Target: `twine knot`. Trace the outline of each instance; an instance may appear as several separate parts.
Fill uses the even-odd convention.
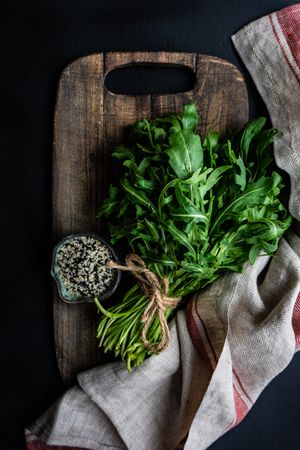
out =
[[[135,254],[128,254],[125,259],[126,265],[123,265],[111,260],[106,263],[109,268],[118,269],[124,271],[130,271],[134,277],[138,280],[141,287],[149,302],[142,316],[141,321],[143,324],[143,328],[141,334],[142,341],[145,347],[154,353],[158,353],[165,349],[168,346],[170,338],[170,332],[167,321],[164,314],[166,309],[171,308],[175,308],[181,299],[180,297],[168,297],[169,281],[167,277],[164,277],[161,281],[157,276],[157,275],[147,268],[142,258]],[[157,315],[161,329],[161,336],[160,340],[157,344],[153,344],[147,339],[147,334],[155,315]]]

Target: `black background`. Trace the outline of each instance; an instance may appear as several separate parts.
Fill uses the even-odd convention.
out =
[[[0,450],[24,450],[23,428],[55,400],[65,390],[56,367],[53,336],[51,285],[49,270],[52,243],[51,238],[51,161],[53,117],[57,82],[62,69],[75,58],[100,51],[143,50],[194,51],[222,57],[236,64],[246,76],[252,116],[266,113],[262,102],[231,44],[230,36],[244,25],[261,16],[291,4],[291,1],[268,0],[241,1],[237,0],[173,0],[131,1],[125,0],[9,1],[0,2],[0,118],[1,266],[0,328],[1,332],[1,417]],[[299,380],[300,372],[300,359],[296,356],[285,372],[270,384],[241,425],[223,437],[210,448],[215,450],[298,449],[300,436],[298,413],[300,398]]]

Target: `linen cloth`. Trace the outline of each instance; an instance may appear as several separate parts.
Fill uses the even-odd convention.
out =
[[[192,298],[185,311],[179,311],[171,324],[171,341],[169,347],[158,356],[153,356],[129,375],[123,363],[112,363],[78,374],[78,385],[69,390],[26,431],[27,450],[42,450],[85,449],[174,450],[179,447],[188,450],[204,450],[244,418],[266,385],[289,364],[294,354],[300,347],[300,237],[291,229],[272,258],[261,256],[253,266],[247,265],[243,274],[229,274]],[[273,147],[277,164],[289,174],[291,180],[290,211],[296,220],[300,218],[300,3],[262,18],[246,26],[231,39],[252,76],[268,108],[273,125],[283,133]]]

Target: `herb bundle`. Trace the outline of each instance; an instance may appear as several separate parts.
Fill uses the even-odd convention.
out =
[[[271,255],[276,251],[280,239],[291,223],[291,218],[279,198],[282,186],[280,174],[270,171],[270,165],[273,159],[271,145],[278,132],[265,127],[266,119],[261,117],[251,121],[233,138],[221,141],[219,132],[209,131],[202,141],[196,130],[200,119],[194,104],[186,105],[182,116],[175,115],[151,120],[141,119],[131,127],[131,146],[117,146],[112,156],[123,161],[124,173],[120,180],[120,186],[110,186],[109,195],[100,206],[97,216],[107,218],[112,245],[125,237],[133,252],[140,256],[148,268],[161,279],[167,276],[169,283],[169,296],[183,297],[213,282],[228,271],[242,271],[245,262],[254,263],[260,253]],[[105,310],[96,297],[95,301],[102,316],[98,326],[97,337],[106,351],[113,351],[125,360],[129,370],[138,365],[151,353],[143,344],[140,338],[142,327],[141,318],[149,301],[136,283],[124,296],[120,303]],[[148,340],[154,344],[160,341],[161,331],[159,322],[156,316],[147,333]],[[164,312],[167,319],[171,318],[173,310],[169,308]]]

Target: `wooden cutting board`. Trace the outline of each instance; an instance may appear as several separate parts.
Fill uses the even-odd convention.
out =
[[[95,54],[75,60],[63,72],[60,79],[56,105],[54,134],[52,207],[53,219],[53,245],[66,234],[88,231],[101,232],[104,224],[94,218],[96,207],[106,195],[109,183],[118,181],[118,177],[110,154],[115,145],[122,142],[127,126],[144,117],[159,116],[174,112],[181,112],[185,103],[196,102],[201,116],[200,134],[209,128],[224,132],[229,130],[236,131],[248,120],[248,103],[246,87],[242,76],[235,66],[224,60],[210,56],[188,53],[170,53],[162,52],[154,53],[136,52],[134,53],[117,53]],[[69,305],[60,300],[54,285],[54,320],[56,355],[60,374],[67,385],[74,381],[76,373],[107,360],[95,339],[97,320],[96,307],[92,304]],[[163,95],[145,95],[139,96],[117,95],[108,91],[104,85],[105,76],[114,69],[128,65],[145,63],[166,64],[191,68],[195,72],[196,82],[193,90],[183,93]]]

